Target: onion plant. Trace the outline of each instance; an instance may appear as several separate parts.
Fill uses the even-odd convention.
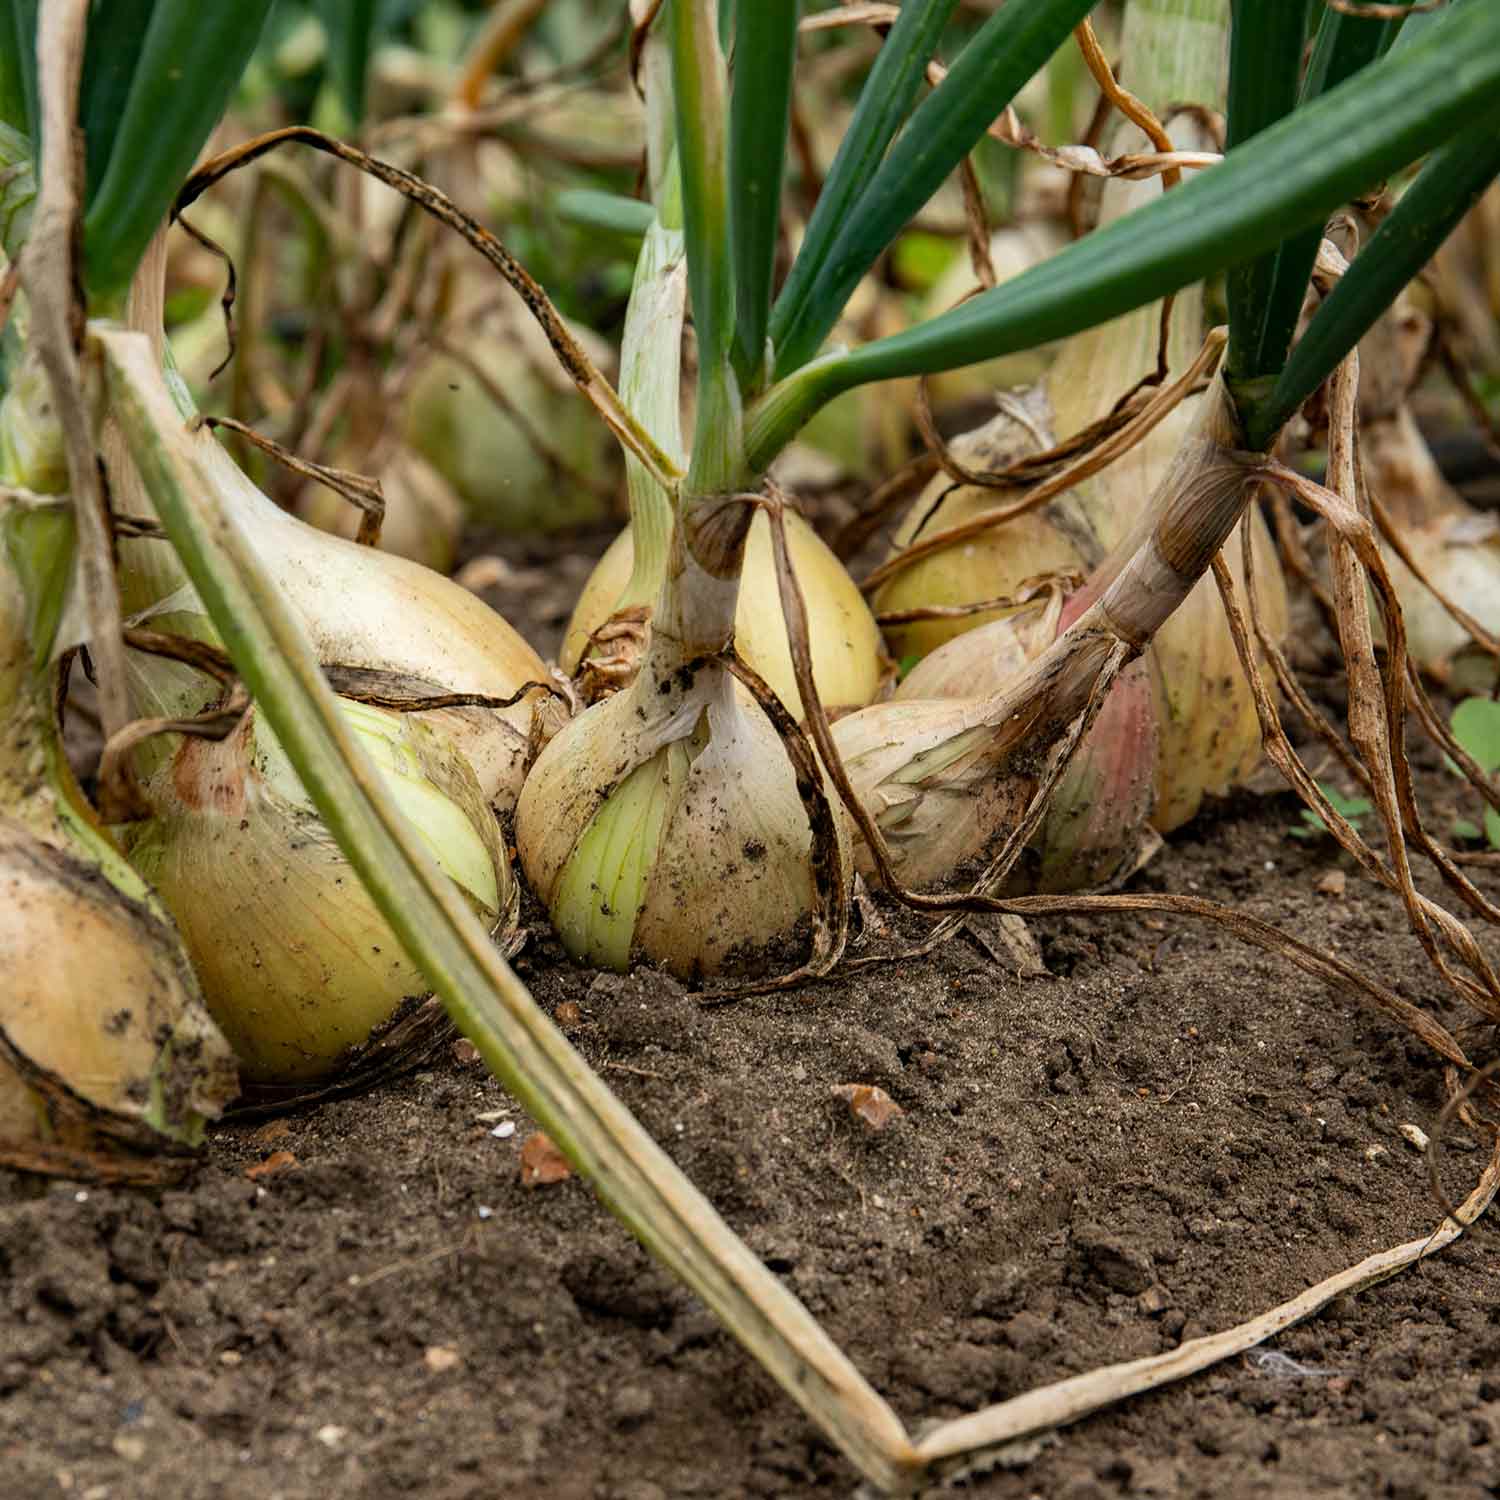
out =
[[[917,101],[954,0],[909,0],[895,18],[785,283],[772,275],[799,7],[795,0],[663,0],[647,37],[646,96],[652,100],[654,222],[645,250],[660,269],[680,232],[699,361],[691,439],[678,445],[674,380],[641,373],[620,400],[570,342],[543,295],[481,231],[474,238],[525,294],[579,384],[631,450],[637,495],[655,492],[662,577],[643,663],[633,685],[580,715],[548,746],[523,788],[518,826],[530,873],[575,952],[621,965],[640,953],[693,974],[798,961],[814,936],[834,951],[852,851],[846,800],[879,873],[899,884],[881,827],[853,795],[803,659],[797,681],[822,769],[792,716],[732,652],[745,538],[771,462],[823,404],[857,385],[962,366],[1070,335],[1233,267],[1227,373],[1210,389],[1144,524],[1098,599],[1009,687],[957,727],[896,727],[911,867],[925,879],[989,852],[1034,817],[1050,750],[1085,727],[1116,678],[1206,570],[1243,513],[1277,433],[1430,256],[1452,222],[1441,194],[1407,194],[1377,254],[1358,257],[1290,351],[1280,331],[1308,276],[1298,239],[1346,201],[1431,151],[1427,174],[1479,119],[1493,128],[1500,89],[1500,9],[1466,0],[1336,84],[1300,100],[1284,74],[1301,52],[1303,6],[1241,6],[1232,32],[1229,151],[1224,161],[1002,286],[912,330],[850,350],[824,346],[853,290],[1005,105],[1088,15],[1088,0],[1009,0],[982,25],[937,87]],[[194,0],[154,0],[96,188],[68,194],[66,152],[45,150],[71,112],[60,56],[76,61],[86,0],[48,0],[35,47],[28,0],[8,0],[0,100],[8,125],[36,135],[39,97],[54,102],[43,135],[43,191],[62,180],[21,261],[34,348],[52,391],[78,529],[105,517],[93,457],[116,427],[194,598],[317,815],[406,953],[492,1068],[644,1245],[695,1289],[871,1482],[908,1492],[993,1436],[982,1414],[916,1441],[798,1302],[751,1255],[543,1017],[377,767],[369,744],[324,677],[323,619],[284,578],[297,570],[297,540],[261,524],[213,439],[186,419],[151,337],[114,320],[189,159],[222,106],[264,5],[204,9]],[[121,625],[95,596],[86,633],[101,669],[118,662]],[[72,303],[61,225],[81,229],[88,307]],[[801,596],[776,547],[790,635],[806,644]],[[1329,10],[1321,22],[1338,57],[1344,28],[1385,24]],[[430,188],[416,200],[451,224],[469,222]],[[180,123],[158,139],[152,106]],[[109,548],[92,548],[92,565],[108,574]],[[352,563],[340,588],[363,587]],[[1276,27],[1296,23],[1297,49]]]

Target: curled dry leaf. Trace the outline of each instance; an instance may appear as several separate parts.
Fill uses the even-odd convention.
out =
[[[520,1173],[522,1185],[529,1188],[545,1186],[565,1181],[573,1175],[571,1167],[551,1138],[542,1132],[535,1132],[527,1138],[521,1150]]]
[[[883,1131],[891,1122],[904,1114],[900,1106],[880,1087],[866,1084],[842,1084],[831,1089],[833,1096],[845,1101],[851,1114],[873,1133]]]

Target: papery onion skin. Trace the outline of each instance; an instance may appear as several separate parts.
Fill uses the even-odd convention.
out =
[[[19,498],[0,494],[0,976],[0,1158],[45,1169],[67,1170],[66,1161],[49,1166],[45,1151],[148,1154],[169,1144],[193,1145],[239,1089],[232,1054],[209,1018],[181,943],[155,897],[112,845],[74,781],[56,722],[56,651],[65,635],[73,553],[73,517],[67,502]]]
[[[1005,890],[1014,893],[1064,893],[1103,886],[1135,868],[1152,839],[1145,834],[1155,801],[1154,775],[1157,761],[1156,705],[1150,664],[1143,659],[1126,666],[1050,799],[1045,817],[1007,880]],[[924,658],[902,682],[896,696],[901,701],[948,697],[972,699],[1003,690],[1097,595],[1097,587],[1076,592],[1064,610],[1052,605],[1029,609],[966,632]],[[868,852],[860,845],[861,869],[869,872]]]
[[[247,1082],[284,1085],[312,1083],[338,1075],[349,1055],[427,987],[314,809],[271,732],[251,709],[235,732],[221,742],[185,738],[146,788],[159,815],[130,834],[130,857],[175,913],[210,1009],[234,1048]],[[341,701],[341,709],[379,769],[390,795],[477,913],[492,927],[513,928],[518,897],[496,824],[469,767],[447,739],[413,718]]]
[[[194,457],[207,479],[233,497],[238,517],[308,631],[323,665],[391,673],[437,685],[435,690],[508,698],[528,683],[547,683],[548,673],[540,658],[507,622],[468,589],[407,559],[323,533],[279,509],[257,488],[210,432],[194,435]],[[531,729],[539,695],[532,694],[507,709],[435,710],[424,717],[452,738],[471,762],[482,789],[499,812],[511,811],[529,760]],[[189,591],[181,595],[180,573],[161,571],[159,541],[122,541],[121,551],[131,610],[159,609],[164,602],[207,619]],[[158,703],[160,709],[191,714],[201,706],[201,692],[178,703]]]
[[[842,565],[803,518],[788,509],[786,523],[789,554],[807,601],[811,659],[819,695],[831,716],[874,702],[887,675],[887,665],[878,628],[858,589]],[[742,590],[736,616],[736,646],[746,661],[762,676],[797,719],[804,717],[779,602],[768,520],[759,514],[752,524],[746,546]],[[608,548],[579,595],[560,654],[560,666],[571,675],[577,672],[592,632],[605,623],[631,577],[634,557],[631,530],[627,527]]]
[[[743,708],[725,671],[714,663],[655,675],[650,656],[633,686],[593,706],[565,727],[543,752],[527,780],[517,809],[516,842],[524,871],[572,957],[623,970],[636,961],[657,965],[688,981],[795,965],[808,949],[808,916],[816,902],[808,821],[794,772],[776,731],[758,709]],[[846,871],[849,867],[847,822],[836,805],[834,813]],[[610,805],[622,792],[630,807]]]
[[[205,1121],[217,1115],[238,1090],[233,1060],[203,1009],[196,983],[171,929],[143,903],[130,901],[102,875],[98,865],[37,838],[19,824],[0,815],[0,1038],[0,1149],[5,1142],[32,1141],[83,1150],[113,1136],[147,1147],[157,1131],[187,1146],[200,1142]]]
[[[1494,516],[1476,512],[1446,483],[1404,401],[1393,413],[1363,422],[1361,453],[1366,481],[1372,494],[1386,507],[1408,551],[1432,582],[1490,633],[1500,635],[1500,527]],[[1384,556],[1403,611],[1409,656],[1427,673],[1459,692],[1488,693],[1496,681],[1496,658],[1476,647],[1469,633],[1386,544]]]

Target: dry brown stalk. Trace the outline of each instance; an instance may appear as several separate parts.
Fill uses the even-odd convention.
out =
[[[88,9],[87,0],[62,0],[43,9],[38,20],[37,61],[42,110],[40,182],[30,233],[19,262],[31,309],[30,341],[48,376],[62,437],[77,528],[79,579],[88,619],[91,651],[99,670],[99,711],[106,738],[118,733],[130,720],[110,506],[95,453],[95,435],[79,353],[84,317],[78,261],[78,224],[83,161],[81,136],[74,125]],[[127,799],[117,805],[108,797],[102,810],[106,818],[138,815],[143,809],[126,784],[111,789]]]
[[[360,545],[375,546],[379,543],[386,505],[380,481],[354,472],[304,460],[248,425],[233,418],[204,416],[198,419],[202,425],[232,431],[294,473],[322,484],[359,509],[361,516],[355,540]]]

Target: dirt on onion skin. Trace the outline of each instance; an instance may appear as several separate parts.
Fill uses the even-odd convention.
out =
[[[967,938],[933,956],[715,1010],[658,975],[600,976],[573,967],[539,936],[517,966],[591,1063],[913,1427],[1241,1321],[1366,1255],[1436,1227],[1424,1161],[1399,1132],[1406,1121],[1430,1130],[1444,1098],[1440,1064],[1384,1015],[1202,925],[1134,916],[1034,923],[1050,974],[1022,980]],[[536,1126],[461,1048],[423,1072],[294,1117],[215,1130],[201,1171],[187,1188],[149,1195],[0,1174],[0,1496],[5,1500],[330,1500],[489,1500],[851,1495],[858,1477],[692,1297],[652,1263],[577,1179],[525,1188],[520,1153]],[[1056,1435],[1023,1468],[990,1472],[940,1493],[1089,1500],[1118,1495],[1479,1500],[1500,1494],[1500,1237],[1487,1227],[1427,1263],[1328,1311],[1271,1346],[1296,1364],[1238,1359]],[[1314,890],[1339,857],[1330,842],[1292,840],[1294,800],[1243,796],[1200,815],[1130,887],[1216,896],[1355,961],[1454,1028],[1476,1058],[1495,1056],[1497,1035],[1447,998],[1391,898],[1350,875],[1343,899]],[[552,558],[520,557],[521,628],[545,652],[567,617]],[[1481,1144],[1461,1127],[1447,1134],[1442,1183],[1458,1199],[1483,1169]],[[904,1112],[873,1133],[832,1089],[879,1086]],[[1428,753],[1421,787],[1437,828],[1460,812],[1456,785]],[[884,908],[893,936],[922,929]]]

